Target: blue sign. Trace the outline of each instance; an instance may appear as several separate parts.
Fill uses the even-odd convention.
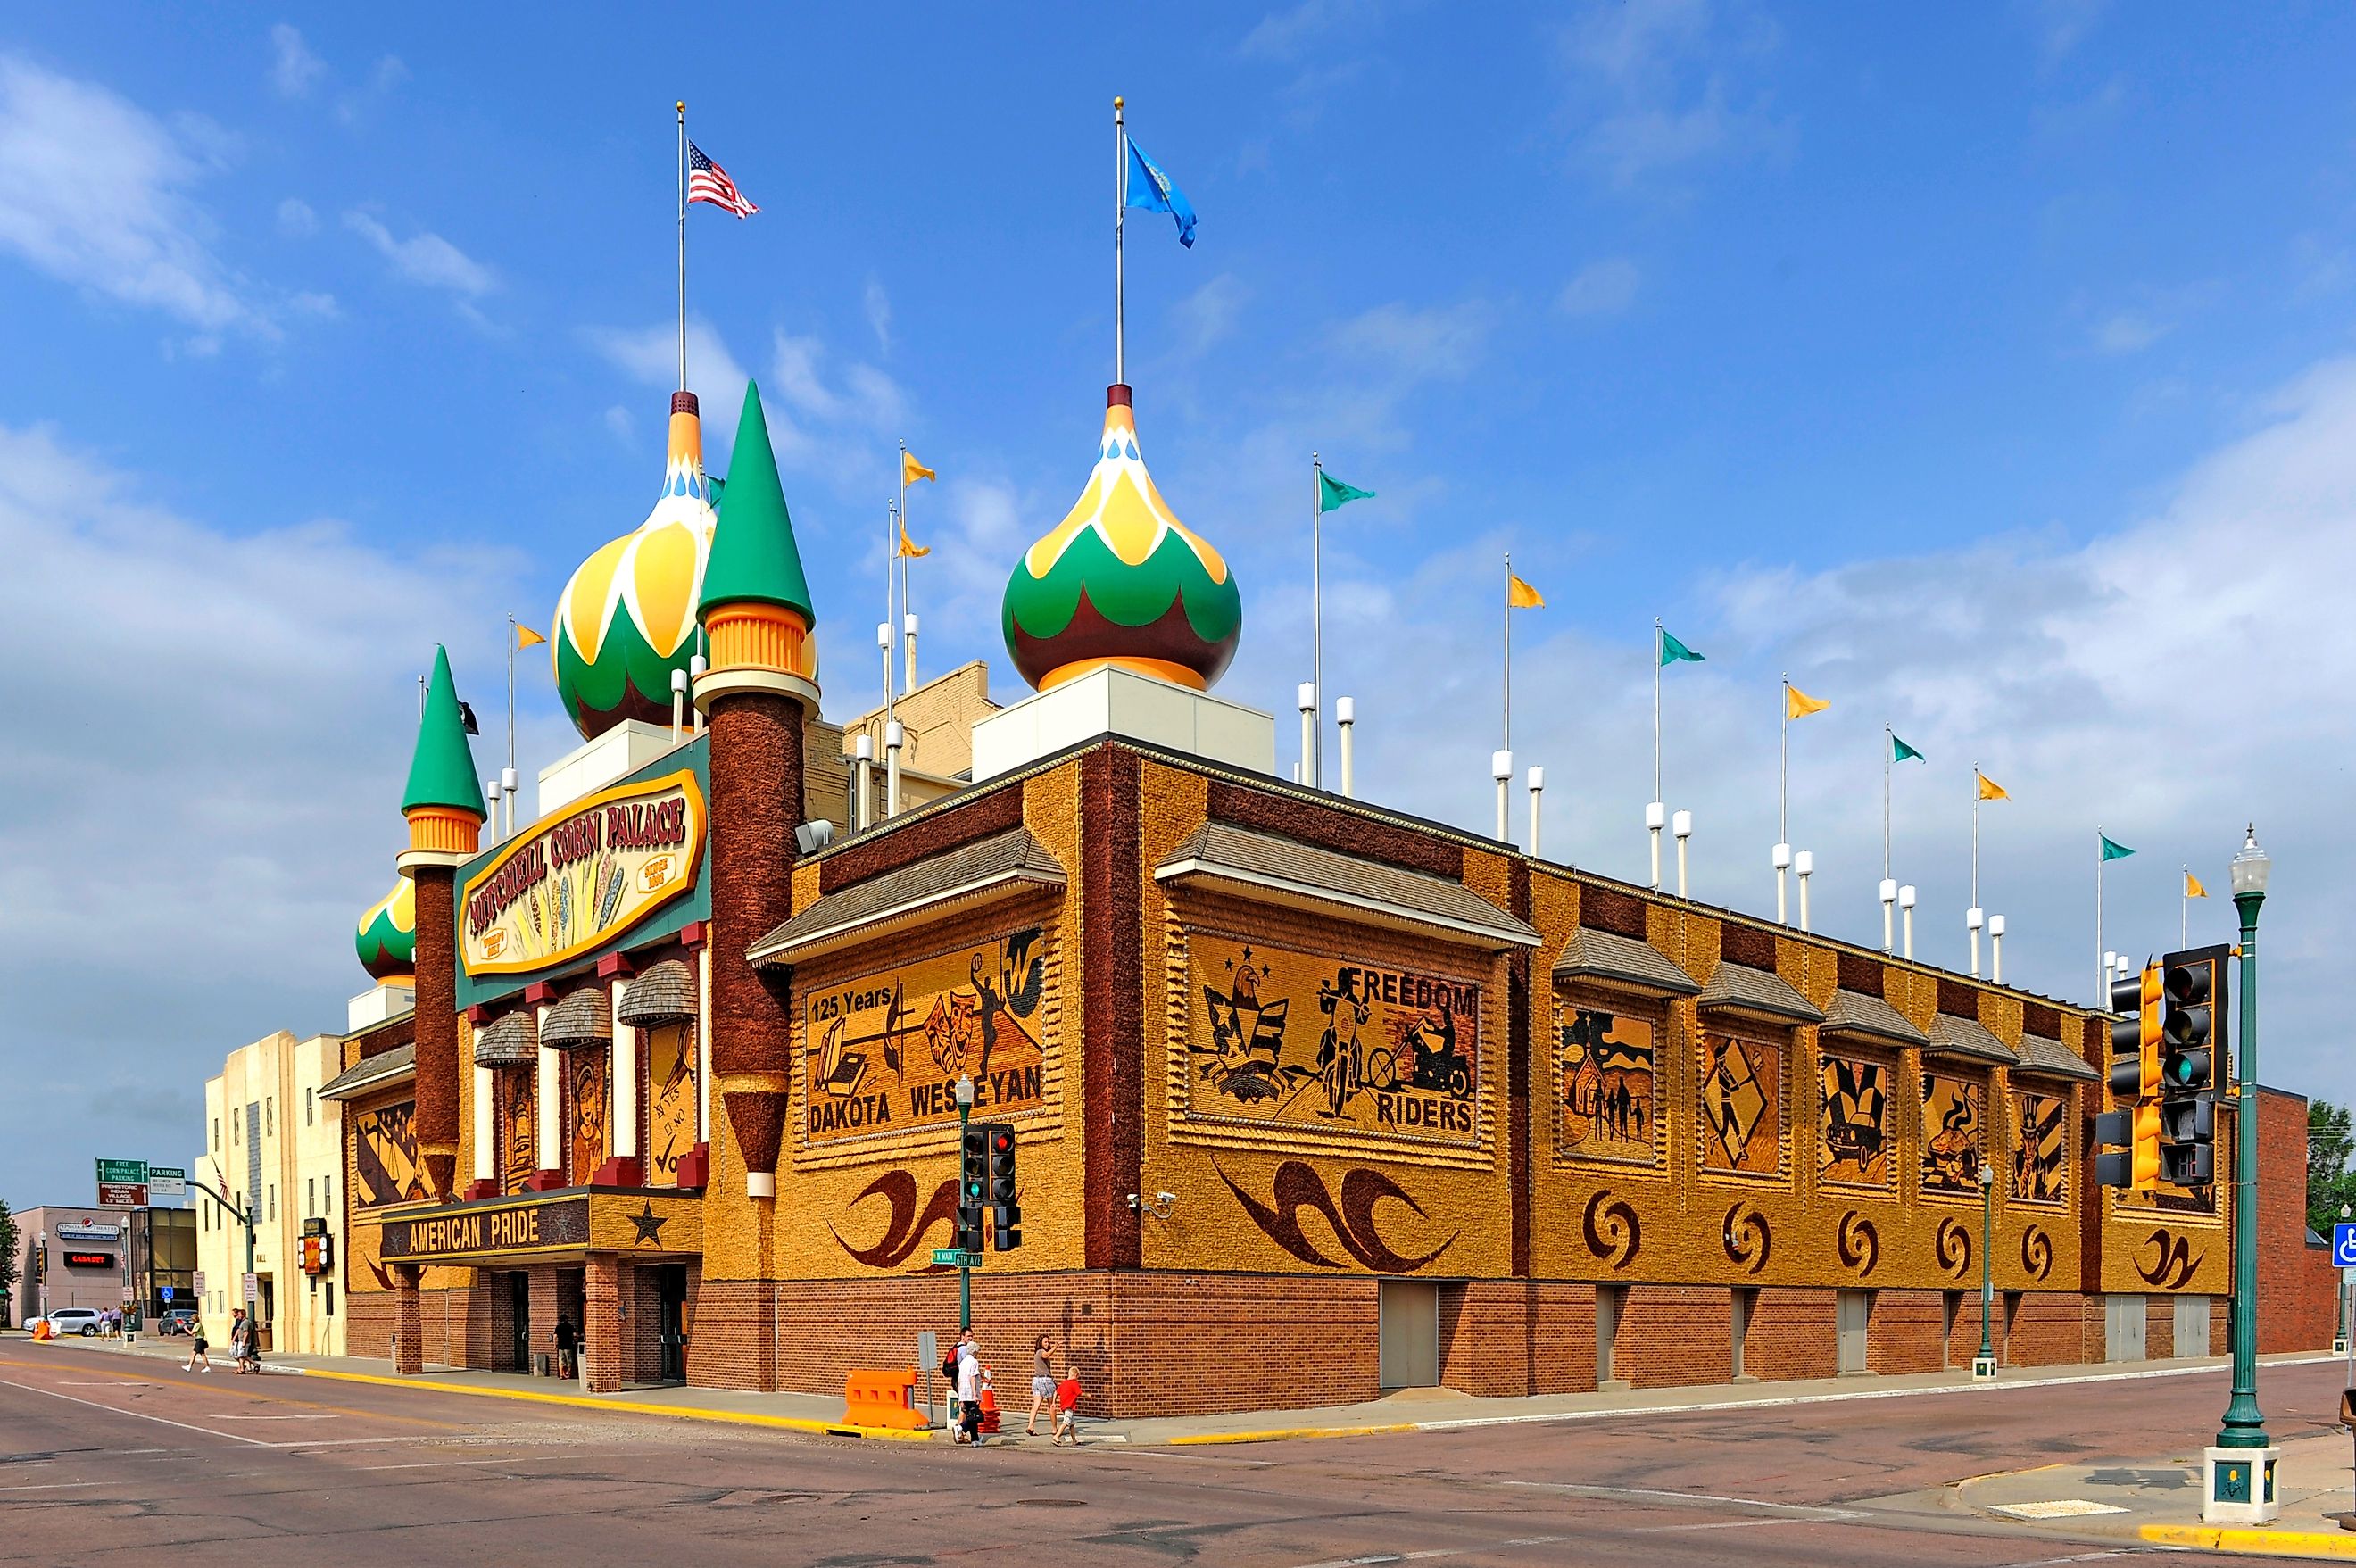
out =
[[[175,1287],[167,1284],[159,1287],[160,1295],[162,1299],[167,1303],[174,1299]]]
[[[2335,1265],[2341,1267],[2356,1267],[2356,1223],[2342,1222],[2334,1224],[2332,1234],[2332,1251]]]

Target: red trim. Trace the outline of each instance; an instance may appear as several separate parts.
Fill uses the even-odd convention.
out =
[[[700,1143],[680,1159],[677,1172],[677,1186],[682,1190],[701,1190],[708,1186],[710,1156],[708,1143]]]
[[[499,1184],[496,1179],[485,1178],[473,1181],[465,1190],[463,1197],[465,1201],[474,1201],[499,1197]]]
[[[609,1159],[600,1165],[589,1183],[592,1187],[637,1188],[644,1186],[642,1162],[636,1156],[618,1156]]]
[[[556,992],[555,984],[552,982],[543,981],[528,986],[523,993],[523,998],[526,1004],[535,1006],[551,1003],[554,1000]]]
[[[525,1190],[537,1192],[564,1188],[569,1184],[562,1169],[538,1169],[524,1180],[523,1187]]]
[[[702,945],[707,938],[707,922],[699,920],[687,923],[677,934],[677,939],[684,947],[692,948]]]
[[[487,1005],[478,1004],[466,1008],[465,1015],[470,1026],[478,1028],[484,1026],[490,1020],[491,1011]]]
[[[601,980],[609,980],[618,976],[626,977],[635,972],[635,965],[630,955],[623,952],[615,952],[600,958],[595,966],[595,976]]]

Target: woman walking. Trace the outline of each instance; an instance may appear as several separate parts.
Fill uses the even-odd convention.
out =
[[[1052,1431],[1054,1402],[1056,1391],[1056,1381],[1051,1361],[1052,1337],[1043,1333],[1035,1340],[1033,1374],[1031,1383],[1033,1402],[1026,1425],[1026,1436],[1036,1437],[1036,1422],[1043,1409],[1050,1412]]]
[[[193,1371],[201,1370],[208,1374],[212,1370],[208,1355],[208,1341],[202,1319],[200,1316],[191,1326],[192,1341],[188,1359],[184,1367],[184,1370]]]

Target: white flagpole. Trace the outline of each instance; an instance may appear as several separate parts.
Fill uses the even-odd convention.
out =
[[[1317,702],[1316,723],[1311,756],[1304,759],[1310,788],[1322,788],[1322,763],[1323,715],[1326,700],[1322,682],[1322,461],[1318,453],[1312,450],[1312,693]]]
[[[1885,724],[1884,772],[1884,881],[1891,878],[1891,781],[1894,752],[1893,731],[1890,725]]]
[[[1653,687],[1653,714],[1654,788],[1652,797],[1653,801],[1662,801],[1661,682],[1665,635],[1662,620],[1656,617],[1655,626]]]
[[[907,493],[907,450],[903,440],[899,446],[900,454],[897,521],[887,560],[887,580],[896,560],[900,575],[900,609],[904,619],[910,611],[906,557],[901,547],[901,537],[905,534],[905,499]],[[905,671],[900,688],[903,695],[914,688],[914,671],[912,668]],[[893,623],[895,650],[905,635],[902,623]]]
[[[1779,763],[1779,815],[1778,843],[1788,843],[1787,803],[1788,798],[1788,732],[1791,703],[1788,673],[1782,677],[1783,696]]]
[[[684,101],[677,101],[676,105],[678,123],[678,255],[679,261],[678,349],[679,391],[687,391],[687,314],[686,243],[688,136],[685,128]]]
[[[2099,967],[2103,951],[2104,915],[2104,899],[2106,862],[2102,851],[2104,837],[2103,831],[2098,823],[2097,886],[2097,899],[2095,941],[2095,954]],[[2107,1008],[2108,999],[2106,995],[2098,995],[2098,1004]]]
[[[883,671],[885,723],[887,729],[894,715],[895,682],[894,673],[897,637],[897,623],[894,613],[893,552],[896,546],[897,510],[894,503],[887,502],[887,549],[885,580],[886,596],[885,606]]]
[[[1512,587],[1513,576],[1510,566],[1510,553],[1505,555],[1505,601],[1503,636],[1504,656],[1504,685],[1502,748],[1510,753],[1511,677],[1510,669]]]
[[[1114,101],[1117,148],[1116,211],[1116,384],[1125,384],[1125,285],[1122,249],[1129,158],[1123,113],[1123,99],[1117,96]]]
[[[2190,882],[2189,865],[2180,865],[2180,919],[2179,948],[2189,948],[2189,924]]]

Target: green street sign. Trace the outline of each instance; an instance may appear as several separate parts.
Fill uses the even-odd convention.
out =
[[[968,1268],[978,1267],[981,1260],[979,1253],[950,1248],[934,1249],[931,1254],[931,1262],[936,1266]]]
[[[98,1181],[102,1184],[146,1184],[149,1179],[149,1166],[144,1160],[120,1160],[100,1159],[96,1161]]]

